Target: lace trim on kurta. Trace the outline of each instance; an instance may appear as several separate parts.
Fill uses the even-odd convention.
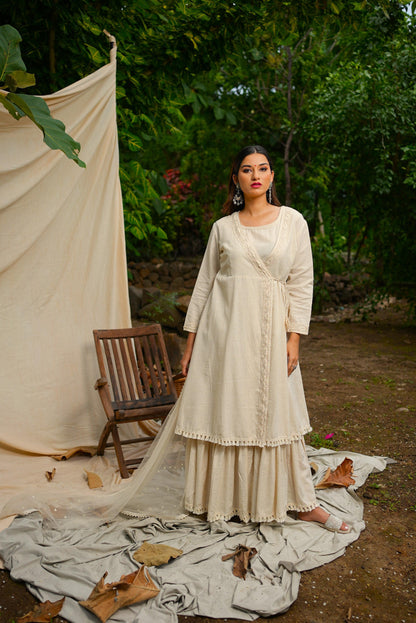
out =
[[[189,432],[177,427],[175,433],[187,438],[200,440],[209,442],[224,446],[247,446],[270,447],[274,447],[290,443],[301,440],[305,434],[311,431],[312,427],[308,424],[299,431],[289,436],[283,436],[270,440],[264,440],[264,438],[252,439],[225,439],[220,436],[212,435],[208,433]]]
[[[251,261],[263,278],[262,283],[263,298],[262,303],[262,324],[260,354],[260,377],[257,391],[258,397],[258,435],[260,440],[264,440],[266,431],[269,395],[271,342],[271,331],[273,308],[273,287],[275,282],[280,290],[284,305],[284,313],[286,329],[288,322],[288,300],[285,283],[274,278],[264,262],[270,260],[276,250],[280,236],[280,228],[275,246],[269,257],[264,260],[260,257],[255,248],[250,242],[247,232],[240,224],[238,212],[234,212],[233,225],[236,236],[244,247]],[[283,210],[281,228],[285,227],[287,223],[287,212],[282,205],[281,210]],[[274,445],[261,441],[260,445]],[[284,442],[273,444],[278,445]]]
[[[308,512],[313,510],[317,506],[316,502],[312,504],[304,506],[290,504],[286,506],[286,511],[278,516],[270,515],[258,515],[242,512],[238,508],[226,514],[222,513],[209,512],[207,507],[199,506],[194,507],[190,504],[185,502],[185,509],[193,514],[200,515],[207,513],[207,520],[210,522],[222,520],[228,521],[233,517],[238,516],[244,524],[249,522],[260,523],[268,523],[272,522],[283,523],[287,518],[287,512],[291,511],[300,512]]]

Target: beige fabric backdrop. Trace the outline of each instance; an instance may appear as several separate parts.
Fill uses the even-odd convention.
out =
[[[81,143],[81,157],[88,166],[82,170],[59,151],[52,151],[43,142],[41,132],[26,118],[16,121],[0,106],[0,349],[1,356],[0,379],[0,461],[12,452],[42,454],[55,454],[80,445],[95,445],[106,418],[93,386],[98,374],[92,335],[93,328],[114,328],[130,326],[121,192],[118,174],[118,151],[115,102],[116,61],[113,47],[111,62],[91,75],[56,93],[45,97],[53,115],[64,122],[68,133]]]

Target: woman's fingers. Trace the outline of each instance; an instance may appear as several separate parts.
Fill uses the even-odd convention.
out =
[[[190,361],[190,357],[186,355],[184,355],[181,361],[181,371],[184,376],[187,376],[188,369]]]
[[[294,371],[297,368],[298,362],[297,360],[288,358],[288,368],[287,366],[288,372],[288,376],[290,376]]]

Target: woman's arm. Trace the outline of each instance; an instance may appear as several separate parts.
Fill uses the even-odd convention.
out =
[[[300,334],[293,332],[289,334],[287,342],[287,365],[288,375],[289,377],[298,365],[299,357]]]
[[[308,228],[306,221],[302,217],[297,224],[296,240],[297,246],[295,260],[291,269],[286,283],[286,287],[289,299],[289,310],[287,332],[290,334],[295,333],[307,335],[308,333],[311,313],[313,290],[313,265],[311,247]]]
[[[183,375],[186,376],[188,371],[189,365],[191,359],[196,333],[189,333],[188,336],[186,345],[184,353],[181,359],[181,370]]]
[[[201,265],[188,309],[184,324],[184,330],[192,333],[196,333],[201,315],[213,285],[217,273],[219,269],[219,245],[217,225],[214,222]]]

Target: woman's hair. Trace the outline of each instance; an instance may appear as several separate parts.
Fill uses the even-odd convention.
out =
[[[264,155],[267,159],[271,170],[273,171],[273,165],[270,157],[265,148],[259,145],[249,145],[251,146],[244,147],[237,155],[233,163],[230,173],[227,198],[223,208],[224,213],[229,215],[236,211],[241,211],[244,207],[244,194],[242,204],[239,206],[234,206],[233,199],[236,189],[236,185],[232,176],[237,176],[242,162],[249,154],[259,153]],[[281,205],[278,199],[275,188],[274,182],[272,182],[272,192],[271,203],[277,206]]]

